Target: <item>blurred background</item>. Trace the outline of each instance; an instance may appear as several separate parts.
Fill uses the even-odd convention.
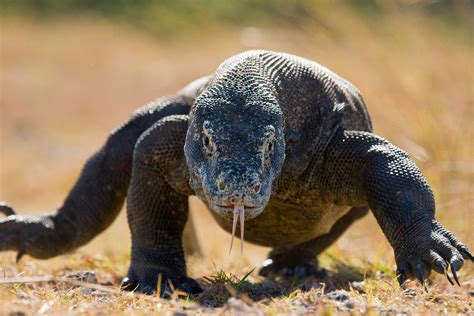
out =
[[[110,131],[121,124],[137,107],[160,96],[171,94],[196,78],[213,72],[224,59],[243,50],[260,48],[296,54],[317,61],[354,83],[361,90],[373,119],[375,131],[410,153],[433,187],[436,197],[438,219],[472,247],[474,220],[473,102],[474,98],[473,29],[473,1],[369,0],[324,1],[282,0],[266,1],[172,0],[153,1],[141,0],[0,0],[0,30],[1,44],[0,83],[0,199],[10,202],[19,212],[29,214],[54,211],[61,203],[77,177],[86,159],[102,145]],[[227,255],[230,237],[217,226],[200,202],[192,198],[192,213],[206,260],[219,266],[229,261],[255,265],[263,260],[268,249],[245,245],[245,256]],[[351,228],[328,252],[333,256],[350,253],[360,258],[393,264],[392,251],[373,217],[369,215]],[[78,252],[87,254],[128,255],[130,242],[124,211],[119,219],[104,233]]]

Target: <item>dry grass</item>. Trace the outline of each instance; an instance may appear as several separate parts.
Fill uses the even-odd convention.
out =
[[[179,41],[163,42],[126,28],[82,17],[48,21],[9,17],[2,20],[0,77],[1,97],[0,200],[7,200],[23,213],[33,213],[56,208],[76,178],[84,161],[105,139],[108,132],[125,119],[138,106],[158,96],[171,93],[196,77],[212,72],[220,61],[237,52],[256,47],[295,53],[318,61],[355,83],[364,94],[377,132],[411,153],[433,186],[436,195],[438,219],[473,248],[474,173],[472,145],[473,133],[473,78],[472,43],[423,16],[390,14],[377,23],[367,22],[340,7],[336,15],[330,12],[321,15],[322,24],[308,25],[301,29],[224,29]],[[466,264],[460,274],[463,288],[452,287],[440,276],[434,277],[428,293],[424,293],[414,284],[405,293],[394,283],[392,251],[372,216],[357,223],[322,257],[322,264],[332,271],[328,280],[307,280],[301,283],[271,282],[260,279],[255,272],[242,282],[244,275],[263,260],[268,249],[245,244],[245,256],[227,256],[228,236],[217,227],[201,204],[193,198],[192,209],[205,256],[201,258],[189,258],[189,274],[198,278],[207,277],[205,294],[193,300],[162,301],[156,298],[115,291],[120,279],[126,272],[128,262],[129,236],[124,214],[103,234],[75,253],[43,262],[26,257],[16,266],[13,253],[0,254],[0,275],[8,277],[54,276],[54,280],[0,285],[0,312],[33,312],[59,314],[70,311],[89,313],[164,313],[168,311],[203,313],[266,313],[315,312],[327,314],[343,312],[473,313],[474,265]],[[97,278],[88,279],[96,286],[62,279],[68,272],[95,271]]]

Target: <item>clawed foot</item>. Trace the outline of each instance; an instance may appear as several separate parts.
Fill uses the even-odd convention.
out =
[[[185,276],[177,279],[175,277],[173,282],[172,279],[164,277],[157,279],[161,280],[160,289],[160,297],[165,298],[170,298],[175,290],[186,293],[189,295],[195,295],[201,293],[202,289],[198,283],[193,279]],[[134,279],[127,277],[122,280],[121,287],[122,290],[131,291],[137,291],[149,295],[155,294],[157,292],[157,288],[158,282],[148,282],[145,280],[141,283]]]
[[[4,202],[0,202],[0,213],[2,213],[6,216],[15,215],[15,212],[11,206]]]
[[[28,217],[16,215],[13,209],[5,203],[0,202],[0,212],[8,217],[0,218],[0,251],[10,251],[8,250],[18,251],[17,256],[17,262],[24,254],[28,254],[34,257],[44,259],[49,258],[55,255],[56,243],[54,243],[54,224],[50,216],[40,216]]]
[[[301,261],[296,260],[270,259],[265,260],[259,272],[260,275],[269,278],[274,278],[278,277],[285,278],[294,278],[301,279],[313,276],[319,278],[323,278],[327,277],[327,270],[319,268],[316,258],[312,259],[300,260]]]
[[[465,260],[474,261],[474,257],[465,245],[458,240],[452,233],[448,231],[436,220],[432,220],[431,227],[431,232],[429,236],[422,234],[417,234],[415,229],[415,234],[414,238],[407,238],[407,243],[402,247],[395,249],[396,260],[397,264],[397,275],[398,281],[402,286],[408,277],[415,277],[426,288],[425,280],[432,270],[445,275],[449,282],[454,285],[452,278],[447,274],[450,269],[454,280],[460,287],[460,282],[456,272],[461,269]]]
[[[131,263],[126,278],[123,279],[121,287],[123,290],[136,291],[150,295],[156,293],[159,285],[159,295],[164,298],[169,298],[176,291],[183,292],[192,295],[201,293],[202,289],[196,281],[186,275],[186,269],[184,257],[184,253],[180,245],[158,251],[156,248],[145,247],[135,244],[132,247]]]

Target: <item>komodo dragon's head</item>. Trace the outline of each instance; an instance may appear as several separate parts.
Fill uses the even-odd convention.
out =
[[[285,158],[285,147],[283,127],[283,115],[274,94],[264,83],[250,82],[246,79],[234,80],[222,80],[209,86],[196,100],[190,115],[190,122],[184,148],[188,166],[190,171],[190,185],[199,197],[208,204],[211,210],[227,220],[234,220],[234,226],[239,216],[242,228],[244,219],[251,219],[263,212],[272,192],[272,183],[279,174]]]

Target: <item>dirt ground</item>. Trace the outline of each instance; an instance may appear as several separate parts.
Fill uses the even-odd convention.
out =
[[[226,58],[245,49],[262,48],[292,53],[316,60],[357,85],[364,95],[377,133],[387,138],[410,153],[433,187],[437,205],[437,216],[446,227],[474,249],[474,209],[473,114],[473,43],[422,16],[387,17],[382,27],[377,28],[350,14],[341,21],[328,15],[332,30],[317,26],[301,30],[251,27],[213,30],[212,36],[195,34],[191,38],[164,41],[129,27],[91,18],[41,20],[9,16],[1,22],[0,104],[0,200],[9,201],[22,215],[53,211],[58,207],[77,177],[84,162],[104,141],[109,133],[130,115],[135,108],[160,96],[172,93],[197,77],[210,73]],[[441,276],[433,276],[428,293],[424,293],[414,282],[406,292],[398,288],[394,280],[393,252],[371,214],[357,223],[320,258],[323,265],[331,270],[332,281],[310,280],[303,284],[266,283],[253,272],[248,279],[242,280],[245,274],[261,264],[269,249],[245,244],[244,257],[236,253],[228,255],[229,236],[216,225],[203,205],[195,198],[191,198],[192,212],[204,256],[190,258],[189,271],[191,276],[212,278],[204,296],[195,300],[162,301],[155,297],[118,293],[114,290],[127,269],[130,239],[124,211],[108,230],[74,253],[46,261],[39,261],[26,256],[17,266],[12,252],[0,254],[0,276],[9,277],[53,276],[60,279],[69,272],[94,270],[98,280],[93,281],[97,288],[62,280],[6,284],[0,284],[0,311],[7,314],[11,312],[34,312],[58,314],[67,311],[90,313],[104,312],[157,313],[172,311],[199,313],[267,313],[312,312],[327,313],[340,312],[473,313],[474,265],[467,262],[460,273],[462,287],[453,287]],[[351,36],[351,31],[356,29],[359,36]]]

